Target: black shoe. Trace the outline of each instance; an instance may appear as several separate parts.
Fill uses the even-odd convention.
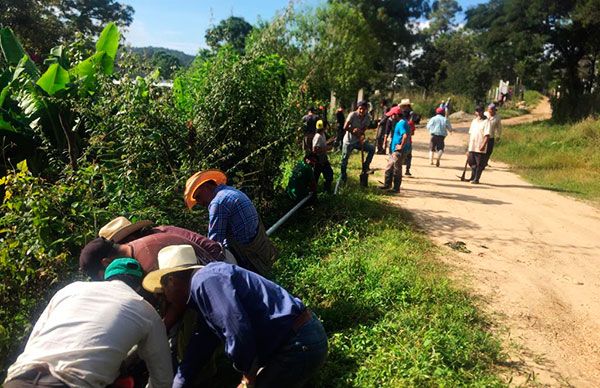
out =
[[[409,172],[411,171],[406,171],[405,176],[411,176],[413,175]]]
[[[390,189],[390,186],[385,185],[381,185],[377,187],[380,188],[378,189],[385,190]]]
[[[400,189],[399,188],[395,189],[397,188],[390,188],[388,191],[388,192],[393,193],[399,193],[400,191]]]
[[[439,167],[440,165],[440,160],[436,160],[436,164],[435,162],[436,167]]]
[[[469,183],[474,184],[478,184],[481,183],[477,180],[473,180]]]

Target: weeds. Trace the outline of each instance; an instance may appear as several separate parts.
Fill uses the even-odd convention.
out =
[[[600,153],[596,152],[600,144],[600,121],[588,119],[573,125],[560,125],[547,121],[510,127],[505,129],[502,141],[498,143],[493,157],[511,164],[515,171],[534,183],[552,190],[564,192],[586,199],[600,201]]]

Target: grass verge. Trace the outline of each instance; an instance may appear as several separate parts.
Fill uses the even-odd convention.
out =
[[[600,155],[597,151],[600,146],[600,121],[588,119],[573,125],[559,125],[546,121],[509,127],[505,128],[502,140],[495,149],[493,157],[511,165],[515,171],[533,183],[549,189],[568,193],[580,198],[600,202]]]
[[[315,385],[327,387],[440,386],[474,385],[481,386],[501,386],[501,382],[495,373],[494,363],[500,358],[500,344],[487,332],[487,324],[465,293],[455,288],[446,278],[443,267],[433,260],[437,250],[429,241],[410,227],[406,213],[384,201],[381,196],[362,190],[351,180],[341,196],[323,196],[315,206],[304,209],[277,233],[274,241],[281,250],[276,269],[276,280],[304,300],[322,319],[330,338],[330,356]]]

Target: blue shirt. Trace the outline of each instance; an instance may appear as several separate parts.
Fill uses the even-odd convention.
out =
[[[228,248],[228,243],[227,239],[228,235],[232,237],[238,242],[242,244],[249,244],[256,236],[258,228],[259,217],[256,209],[249,198],[242,192],[232,187],[224,185],[219,185],[215,190],[215,196],[208,206],[209,216],[208,236],[211,240],[219,242]]]
[[[406,133],[407,137],[405,141],[404,145],[401,150],[402,153],[406,153],[411,151],[412,146],[410,140],[411,133],[410,132],[410,128],[406,120],[402,119],[395,125],[393,133],[392,140],[390,144],[390,153],[392,153],[396,150],[396,146],[402,143],[402,138]]]
[[[190,298],[188,304],[199,312],[197,331],[193,335],[188,345],[182,362],[175,377],[173,387],[183,387],[186,381],[191,382],[198,368],[208,361],[221,339],[225,344],[225,352],[232,360],[236,368],[245,373],[261,365],[290,337],[294,319],[306,309],[303,303],[278,285],[255,273],[234,265],[221,262],[214,262],[207,265],[192,276],[190,291]]]
[[[431,135],[444,136],[448,136],[448,130],[451,130],[452,128],[449,121],[442,115],[438,114],[430,119],[427,124],[427,128]]]

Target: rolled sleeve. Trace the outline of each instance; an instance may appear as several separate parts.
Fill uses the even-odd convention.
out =
[[[144,340],[139,343],[138,347],[138,351],[141,359],[145,361],[149,374],[149,380],[148,387],[157,388],[163,388],[171,387],[173,378],[173,373],[170,352],[165,327],[157,315],[150,331]]]

